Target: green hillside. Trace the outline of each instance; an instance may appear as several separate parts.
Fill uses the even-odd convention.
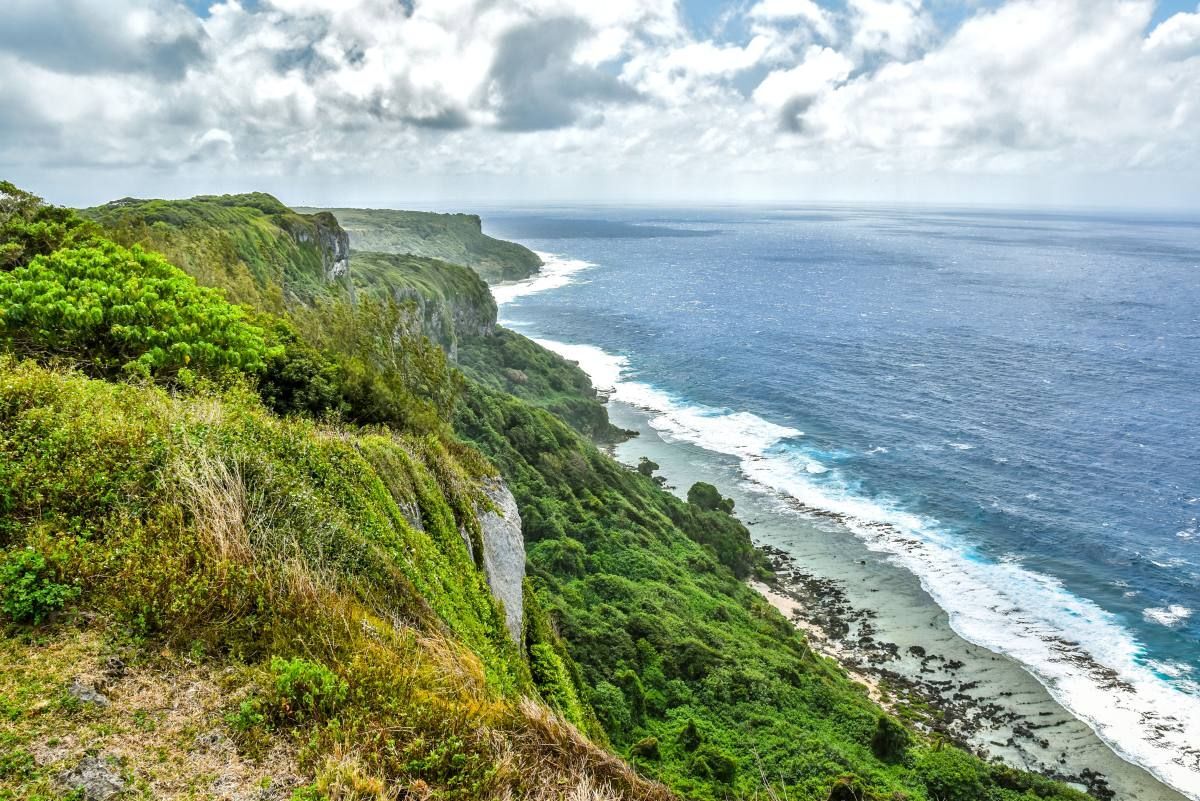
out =
[[[223,287],[232,301],[276,312],[282,311],[290,301],[308,301],[324,293],[330,284],[347,285],[349,241],[330,214],[299,215],[268,194],[254,193],[240,195],[203,196],[185,200],[143,200],[128,198],[81,211],[82,215],[101,224],[113,240],[127,246],[135,244],[163,253],[169,260],[195,277],[202,285]]]
[[[435,260],[373,258],[358,276],[290,294],[283,311],[228,303],[219,270],[193,268],[111,240],[108,231],[5,185],[0,186],[0,611],[0,798],[60,798],[76,774],[105,770],[127,798],[201,798],[226,785],[244,796],[292,800],[788,798],[797,801],[1078,801],[1083,795],[1043,778],[991,764],[887,717],[835,662],[814,654],[799,631],[744,583],[765,569],[746,529],[717,498],[686,503],[599,451],[580,431],[612,435],[593,390],[575,367],[511,332],[448,332],[460,344],[460,368],[431,339],[420,303],[459,305],[441,324],[486,319],[493,307],[463,269]],[[167,237],[181,253],[201,253],[187,238],[253,242],[265,223],[241,197],[186,200],[189,221],[232,214],[227,228],[187,223]],[[523,581],[519,636],[510,637],[496,579]],[[506,532],[522,544],[525,560],[500,577],[493,552]],[[126,211],[112,235],[156,227]],[[332,255],[318,252],[277,275],[299,275]],[[171,218],[172,202],[141,206]],[[514,499],[520,522],[499,514]]]
[[[468,266],[489,282],[524,279],[535,273],[543,264],[535,253],[520,245],[490,237],[482,233],[482,222],[476,214],[449,214],[381,209],[339,209],[327,209],[350,235],[350,243],[353,250],[411,254]],[[306,212],[316,212],[316,209],[300,209]]]

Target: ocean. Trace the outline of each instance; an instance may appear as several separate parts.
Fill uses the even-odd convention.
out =
[[[754,490],[834,517],[878,556],[912,573],[962,638],[1015,660],[1112,747],[1191,797],[1200,797],[1200,237],[1200,218],[1121,214],[834,207],[830,208],[640,209],[592,208],[495,209],[485,213],[485,231],[540,251],[548,266],[534,280],[495,288],[503,322],[580,362],[612,399],[642,409],[659,436],[737,464],[737,481]]]

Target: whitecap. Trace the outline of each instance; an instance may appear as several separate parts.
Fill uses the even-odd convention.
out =
[[[596,266],[593,263],[578,259],[571,259],[548,253],[536,252],[543,264],[539,271],[529,278],[524,280],[498,283],[491,286],[491,291],[498,307],[503,307],[524,296],[562,287],[572,283],[576,274]]]
[[[1148,621],[1172,628],[1181,624],[1192,616],[1193,610],[1178,604],[1172,604],[1164,607],[1153,607],[1144,609],[1142,613],[1144,618]]]
[[[975,445],[964,443],[951,442],[947,444],[951,448],[956,450],[963,451],[973,450],[975,447]]]
[[[1015,659],[1040,681],[1057,700],[1087,724],[1121,756],[1144,767],[1191,798],[1200,800],[1200,758],[1190,734],[1200,730],[1200,698],[1188,693],[1144,663],[1144,646],[1111,614],[1093,602],[1070,593],[1057,578],[1023,566],[1015,560],[994,561],[980,556],[964,543],[960,533],[948,531],[935,520],[912,514],[896,501],[861,496],[830,472],[817,479],[808,468],[814,462],[789,442],[803,433],[748,412],[700,406],[629,377],[629,360],[593,347],[538,340],[541,344],[577,362],[613,398],[647,411],[650,424],[667,441],[681,441],[739,459],[744,479],[791,502],[793,511],[839,521],[874,550],[910,571],[948,615],[953,629],[965,639]],[[1148,620],[1180,622],[1192,612],[1179,606],[1147,610]]]

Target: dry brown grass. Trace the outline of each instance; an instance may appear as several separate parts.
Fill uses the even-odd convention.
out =
[[[512,737],[517,759],[529,785],[532,789],[525,797],[531,801],[617,801],[623,799],[634,801],[673,801],[676,797],[666,786],[639,776],[628,763],[594,744],[573,726],[555,714],[544,705],[527,698],[520,701],[519,710],[523,724]]]
[[[16,718],[0,719],[0,731],[15,737],[36,760],[37,773],[21,782],[12,777],[0,782],[16,799],[39,794],[50,799],[62,796],[54,776],[78,763],[89,752],[116,758],[130,782],[130,796],[175,801],[200,798],[239,801],[286,799],[301,782],[294,751],[282,738],[275,742],[264,758],[255,762],[241,756],[225,732],[223,715],[238,695],[239,677],[229,669],[220,671],[169,653],[160,654],[146,665],[127,667],[120,676],[109,668],[101,634],[94,631],[67,632],[36,648],[8,639],[0,639],[0,695],[20,702]],[[67,689],[76,677],[100,688],[111,701],[108,707],[69,703]]]

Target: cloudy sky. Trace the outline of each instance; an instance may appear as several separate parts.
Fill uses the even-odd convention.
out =
[[[833,201],[1200,207],[1200,8],[1194,0],[390,0],[6,0],[0,26],[0,175],[61,203],[87,204],[127,195],[166,196],[263,189],[294,203],[409,205],[526,202],[810,202]]]

